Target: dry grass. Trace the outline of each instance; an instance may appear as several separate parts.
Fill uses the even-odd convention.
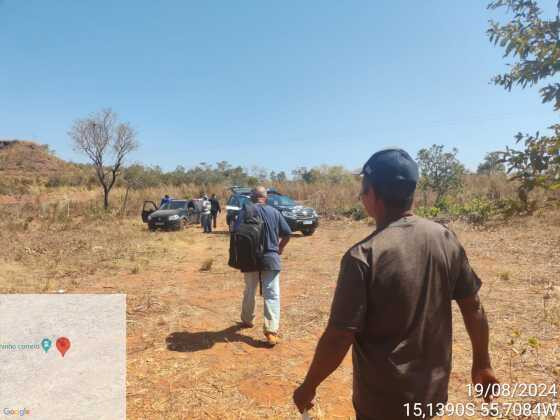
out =
[[[369,233],[373,227],[364,222],[325,222],[312,237],[294,237],[286,250],[282,278],[282,313],[281,344],[271,350],[262,347],[260,325],[251,330],[240,330],[235,326],[238,319],[243,282],[241,275],[227,266],[228,235],[218,233],[225,228],[223,219],[215,235],[204,235],[198,226],[179,232],[149,232],[139,220],[136,211],[133,218],[92,212],[87,216],[73,216],[74,212],[87,210],[87,203],[74,203],[69,214],[63,206],[54,211],[48,206],[29,221],[29,209],[20,208],[13,221],[6,217],[1,223],[0,292],[50,292],[61,289],[71,292],[111,293],[122,292],[128,295],[128,419],[171,419],[212,418],[217,419],[296,418],[290,393],[304,376],[318,337],[326,325],[340,258],[347,248]],[[453,225],[467,249],[471,262],[484,281],[481,293],[491,325],[491,350],[495,368],[502,382],[559,383],[560,369],[560,214],[556,212],[475,230],[464,224]],[[315,417],[322,419],[351,418],[351,363],[349,358],[319,390]],[[450,402],[467,402],[471,351],[459,312],[455,310],[454,365],[450,388]],[[257,322],[262,319],[262,304],[258,299]]]
[[[0,240],[3,244],[0,254],[0,262],[5,269],[0,271],[0,292],[29,292],[35,290],[38,284],[42,285],[41,291],[49,291],[61,289],[71,290],[80,289],[88,285],[83,283],[85,278],[96,275],[109,278],[124,273],[136,274],[142,271],[165,269],[168,264],[184,263],[187,259],[184,250],[189,238],[173,232],[161,232],[151,233],[145,232],[145,226],[138,220],[108,217],[84,222],[81,218],[58,221],[37,219],[25,224],[27,227],[5,223],[0,231]]]

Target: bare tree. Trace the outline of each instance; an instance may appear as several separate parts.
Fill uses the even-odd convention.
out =
[[[137,149],[139,145],[136,139],[136,133],[129,123],[118,123],[117,115],[110,109],[104,109],[91,115],[87,118],[76,120],[69,133],[75,150],[85,154],[92,162],[95,169],[97,178],[103,189],[104,195],[104,208],[109,209],[109,194],[121,172],[125,157],[131,152]]]

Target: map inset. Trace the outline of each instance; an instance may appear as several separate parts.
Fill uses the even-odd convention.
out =
[[[0,295],[0,417],[14,417],[45,420],[92,419],[120,420],[126,418],[126,390],[126,296],[121,294],[19,295]]]

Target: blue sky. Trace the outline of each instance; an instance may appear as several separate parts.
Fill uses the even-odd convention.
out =
[[[50,145],[63,159],[86,161],[73,151],[67,133],[74,120],[108,106],[136,128],[141,148],[128,159],[170,170],[179,165],[191,167],[200,162],[226,161],[246,167],[257,165],[274,171],[339,163],[350,169],[358,168],[374,151],[387,146],[399,145],[415,155],[419,149],[435,143],[459,148],[459,158],[469,167],[474,169],[486,153],[514,143],[513,136],[517,131],[532,132],[558,121],[550,105],[541,105],[537,89],[506,91],[489,83],[492,75],[507,69],[500,49],[489,44],[485,33],[489,19],[503,14],[487,11],[485,1],[339,1],[160,1],[0,0],[0,138],[32,139]]]

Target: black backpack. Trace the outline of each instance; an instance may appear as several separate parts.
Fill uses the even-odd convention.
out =
[[[245,204],[243,212],[243,218],[236,229],[231,233],[228,265],[244,272],[253,272],[262,270],[262,259],[264,252],[263,232],[264,226],[264,222],[254,204]]]

